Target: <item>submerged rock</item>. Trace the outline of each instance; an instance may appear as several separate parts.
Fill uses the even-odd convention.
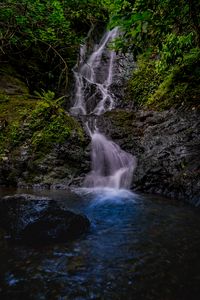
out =
[[[41,197],[28,194],[15,194],[15,195],[3,197],[0,201],[0,225],[7,233],[12,240],[18,239],[26,242],[37,243],[65,242],[73,239],[77,237],[88,229],[90,224],[89,220],[84,216],[62,208],[56,201],[46,197]]]

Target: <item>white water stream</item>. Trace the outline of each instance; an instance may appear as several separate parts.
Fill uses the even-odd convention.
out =
[[[70,112],[75,115],[100,115],[107,111],[112,110],[115,106],[115,98],[110,89],[113,82],[113,77],[117,71],[116,52],[109,49],[109,45],[118,35],[118,29],[114,28],[113,30],[105,33],[99,44],[95,45],[91,54],[86,61],[87,48],[84,44],[80,50],[80,58],[79,62],[74,69],[75,83],[75,102]],[[86,177],[84,185],[88,187],[97,187],[126,188],[130,187],[133,171],[136,165],[135,157],[124,151],[115,143],[106,138],[103,134],[100,133],[96,125],[96,120],[94,120],[92,126],[86,122],[86,127],[91,137],[92,152],[92,170]]]

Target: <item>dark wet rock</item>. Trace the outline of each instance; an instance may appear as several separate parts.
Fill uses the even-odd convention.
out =
[[[22,238],[27,241],[32,242],[42,243],[47,242],[65,242],[73,239],[77,237],[83,233],[87,230],[89,226],[89,222],[87,218],[81,215],[76,214],[70,211],[62,210],[58,208],[56,209],[48,209],[39,219],[34,222],[27,225],[22,234]]]
[[[103,116],[99,118],[99,127],[125,150],[137,156],[138,162],[133,179],[132,188],[137,191],[159,194],[189,202],[196,206],[200,206],[200,120],[200,114],[194,110],[186,111],[171,110],[162,112],[148,111],[141,111],[135,112],[120,110],[107,113]]]
[[[81,185],[85,177],[85,173],[89,172],[90,166],[90,161],[89,152],[86,150],[90,141],[87,140],[82,143],[77,140],[77,138],[70,138],[66,143],[59,145],[55,145],[45,156],[35,157],[31,152],[30,145],[22,145],[13,153],[8,153],[6,157],[3,157],[0,162],[0,185],[11,186],[17,186],[20,188],[37,188],[41,189],[60,188],[63,186],[65,190],[68,186],[74,186]]]
[[[59,242],[65,242],[77,237],[88,229],[90,223],[87,217],[72,212],[61,207],[58,203],[50,198],[31,195],[29,194],[15,194],[15,195],[3,197],[0,201],[0,227],[4,229],[9,237],[14,240],[19,239],[27,242],[36,243]]]
[[[0,226],[7,230],[7,231],[12,237],[16,237],[20,236],[22,232],[29,223],[37,220],[44,212],[48,210],[49,207],[53,207],[57,208],[57,203],[53,200],[47,197],[38,197],[33,195],[25,194],[15,194],[15,195],[3,197],[0,201]]]

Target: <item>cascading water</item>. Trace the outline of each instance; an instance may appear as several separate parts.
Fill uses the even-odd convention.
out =
[[[85,63],[85,58],[88,47],[82,46],[80,50],[80,60],[78,64],[74,69],[75,83],[75,101],[74,105],[71,109],[71,112],[76,115],[83,115],[92,114],[99,115],[106,111],[110,110],[114,108],[114,100],[109,90],[110,85],[111,86],[113,78],[113,72],[115,61],[116,55],[114,51],[110,51],[107,46],[118,34],[118,29],[116,28],[111,31],[107,32],[103,37],[99,45],[95,45],[92,53]]]
[[[92,141],[92,170],[85,180],[85,185],[91,187],[109,187],[116,188],[125,187],[129,187],[131,182],[134,165],[134,159],[132,155],[127,153],[121,149],[118,145],[113,142],[108,140],[105,136],[96,131],[91,135]]]
[[[105,33],[99,44],[94,46],[92,53],[86,61],[87,48],[85,45],[80,48],[80,58],[79,62],[74,69],[75,83],[75,101],[74,105],[71,109],[71,113],[75,115],[100,115],[107,111],[112,110],[115,105],[115,95],[111,92],[111,88],[115,71],[117,71],[116,54],[115,52],[109,49],[110,42],[118,36],[118,29],[114,28],[113,30]],[[91,137],[92,145],[92,170],[86,177],[84,185],[88,187],[96,187],[125,188],[130,187],[133,171],[136,165],[135,157],[124,151],[116,144],[112,141],[108,140],[104,135],[100,133],[96,125],[96,119],[94,119],[90,124],[86,121],[85,125]]]

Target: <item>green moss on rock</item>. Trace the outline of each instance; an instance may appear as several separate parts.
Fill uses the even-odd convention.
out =
[[[13,154],[16,150],[16,148],[26,143],[32,153],[37,156],[37,152],[40,156],[46,153],[57,144],[65,143],[68,138],[73,137],[77,139],[80,143],[84,141],[84,133],[80,125],[77,120],[67,114],[63,108],[60,99],[54,100],[55,93],[49,91],[46,93],[44,92],[40,100],[35,98],[31,99],[25,84],[20,81],[20,79],[13,77],[9,74],[5,74],[0,69],[0,156],[4,159],[6,150]]]
[[[136,107],[145,105],[149,97],[154,94],[159,85],[160,81],[161,80],[159,76],[156,72],[155,66],[155,62],[147,59],[141,56],[140,58],[139,56],[137,63],[137,67],[133,72],[132,76],[128,83],[127,90],[127,95],[126,100],[135,102],[134,103],[134,107],[135,105]]]
[[[27,95],[29,94],[29,91],[25,83],[20,80],[19,78],[6,74],[2,74],[0,70],[0,95],[18,95],[22,94]]]
[[[31,134],[30,138],[32,147],[36,150],[42,148],[44,153],[51,147],[55,144],[61,144],[65,142],[69,137],[75,135],[80,141],[84,139],[84,134],[82,129],[80,125],[77,120],[67,114],[63,108],[55,101],[49,102],[39,101],[35,109],[31,113],[26,120],[26,126]]]
[[[130,127],[132,128],[133,121],[135,118],[135,113],[133,111],[119,110],[115,110],[105,113],[105,116],[108,117],[115,126],[120,127],[128,128]]]
[[[149,109],[153,109],[160,110],[183,106],[184,107],[193,106],[196,108],[200,108],[200,50],[195,48],[185,55],[182,60],[173,65],[166,71],[160,71],[157,67],[158,60],[154,60],[140,56],[138,62],[138,66],[136,70],[134,70],[132,77],[128,83],[126,101],[133,102],[136,107],[146,107]]]
[[[1,157],[4,157],[6,151],[10,151],[11,146],[18,144],[22,136],[22,125],[24,116],[28,115],[35,106],[36,100],[31,98],[26,84],[19,79],[12,68],[8,66],[4,67],[4,69],[0,68],[0,153]],[[12,76],[11,74],[15,74]]]

